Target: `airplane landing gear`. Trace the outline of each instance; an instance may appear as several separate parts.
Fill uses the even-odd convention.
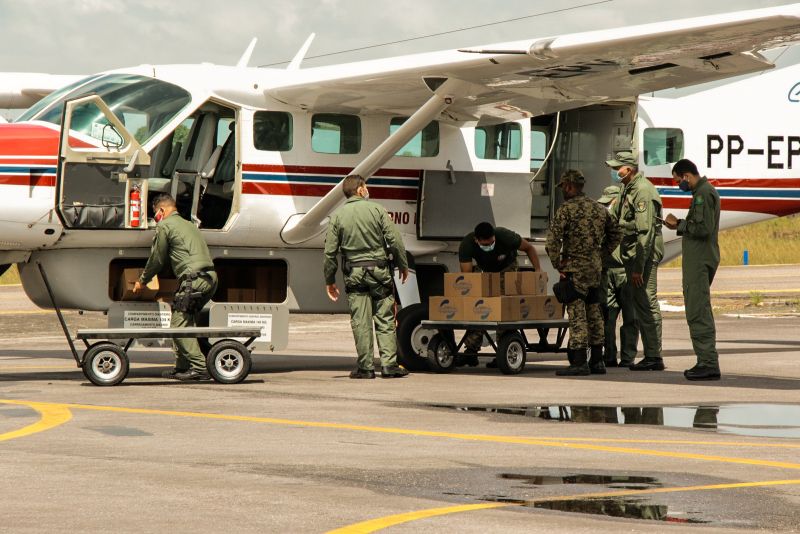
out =
[[[427,303],[409,305],[401,310],[397,316],[398,325],[397,330],[398,352],[398,362],[410,371],[425,371],[429,369],[427,357],[428,351],[428,345],[437,331],[423,328],[420,323],[428,318],[428,308]]]

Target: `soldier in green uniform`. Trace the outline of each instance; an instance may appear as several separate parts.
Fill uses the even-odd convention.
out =
[[[162,194],[154,199],[153,205],[157,226],[150,256],[143,272],[134,287],[134,293],[138,293],[145,285],[169,263],[180,284],[173,300],[171,323],[172,329],[196,326],[196,315],[214,294],[217,287],[217,278],[207,245],[197,227],[181,217],[177,211],[175,201],[170,195]],[[173,345],[176,358],[175,368],[163,373],[163,377],[181,380],[210,380],[197,338],[174,338]]]
[[[710,297],[710,288],[720,261],[718,238],[720,213],[720,198],[718,193],[705,177],[701,177],[695,164],[688,159],[677,161],[672,170],[672,177],[682,191],[692,191],[692,201],[685,219],[678,219],[672,213],[666,217],[665,224],[668,228],[677,230],[677,234],[682,237],[682,265],[683,291],[687,321],[694,351],[697,358],[697,365],[683,373],[688,380],[720,380],[720,374],[718,353],[716,349],[715,326]]]
[[[560,184],[565,200],[551,222],[546,243],[546,250],[553,265],[560,273],[562,282],[570,287],[566,295],[561,295],[559,299],[566,304],[569,318],[568,368],[555,372],[561,376],[580,376],[606,373],[603,359],[604,323],[600,299],[600,292],[603,257],[611,254],[620,242],[621,234],[619,227],[606,209],[583,193],[585,178],[578,170],[568,170],[561,177]],[[591,346],[591,358],[587,365],[587,346]]]
[[[394,296],[391,267],[388,260],[386,248],[390,249],[400,271],[401,280],[404,284],[408,275],[408,264],[402,239],[385,209],[377,203],[368,202],[369,194],[364,178],[352,174],[344,179],[342,189],[348,201],[332,215],[328,228],[324,252],[324,272],[327,294],[331,300],[337,301],[340,294],[335,281],[337,269],[337,254],[341,252],[345,285],[351,317],[351,323],[358,356],[357,367],[349,376],[354,379],[374,379],[373,321],[381,360],[381,377],[386,378],[399,378],[407,375],[408,371],[397,364],[396,350],[397,346],[394,315]]]
[[[626,270],[627,282],[631,287],[637,324],[643,343],[644,359],[628,368],[633,371],[661,371],[665,368],[661,354],[662,344],[662,320],[657,297],[657,268],[664,254],[664,244],[661,229],[662,202],[656,188],[638,169],[637,155],[629,151],[617,152],[615,159],[605,163],[614,170],[618,180],[624,185],[619,202],[613,212],[623,231],[620,256]]]
[[[476,226],[474,231],[464,237],[459,247],[459,260],[461,272],[489,272],[504,273],[518,270],[517,257],[517,251],[524,252],[530,261],[534,271],[541,271],[540,263],[533,245],[514,231],[501,227],[494,228],[490,222],[481,222]],[[466,355],[466,362],[473,367],[478,364],[476,353],[480,351],[484,333],[480,330],[471,330],[466,333],[464,340],[464,347]],[[487,367],[493,368],[497,367],[496,358],[488,363]],[[504,292],[504,277],[501,277],[501,292]]]
[[[604,265],[604,281],[601,289],[604,294],[600,297],[605,304],[605,338],[604,359],[606,367],[628,367],[634,363],[638,344],[638,331],[636,326],[631,287],[627,282],[626,272],[620,256],[620,247],[617,247]],[[613,211],[619,200],[620,192],[619,186],[613,185],[605,188],[598,202],[606,207],[609,211]],[[617,321],[620,314],[622,315],[622,323],[620,330],[619,364],[617,360],[618,352],[616,330]]]

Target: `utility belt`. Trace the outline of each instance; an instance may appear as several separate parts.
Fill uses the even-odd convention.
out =
[[[186,313],[198,313],[207,300],[203,292],[195,291],[192,286],[192,282],[199,278],[203,278],[210,282],[214,282],[212,275],[214,268],[206,268],[196,271],[191,271],[180,278],[178,288],[173,299],[173,309]]]
[[[382,300],[394,294],[391,277],[388,284],[382,281],[377,279],[373,273],[375,269],[383,269],[389,267],[389,261],[385,259],[379,260],[373,260],[351,261],[343,257],[342,260],[342,272],[347,276],[353,273],[353,268],[358,267],[362,268],[364,272],[360,280],[351,282],[345,284],[345,292],[349,294],[372,294],[373,298],[377,300]],[[379,286],[371,289],[366,280],[367,276],[371,277],[374,281],[378,282]]]

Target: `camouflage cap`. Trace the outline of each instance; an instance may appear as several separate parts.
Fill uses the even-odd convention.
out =
[[[619,168],[623,166],[638,166],[638,161],[637,154],[631,151],[623,151],[615,153],[615,159],[605,161],[607,166],[613,168]]]
[[[607,187],[603,190],[602,195],[597,201],[602,204],[608,204],[617,198],[620,190],[619,186],[612,185]]]
[[[576,170],[568,170],[563,173],[561,177],[558,185],[560,186],[566,183],[571,183],[581,185],[585,184],[585,178],[581,172]]]

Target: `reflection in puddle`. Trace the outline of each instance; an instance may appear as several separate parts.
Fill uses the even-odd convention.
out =
[[[604,406],[569,406],[563,405],[534,407],[430,405],[431,407],[453,409],[460,411],[491,413],[522,416],[530,418],[564,422],[653,425],[680,428],[695,428],[740,435],[767,437],[800,438],[800,405],[765,404],[732,404],[715,406],[624,407]]]
[[[672,516],[668,515],[668,505],[652,503],[634,496],[616,497],[593,497],[582,498],[578,496],[570,498],[544,496],[528,500],[512,498],[506,495],[488,495],[480,499],[485,501],[507,503],[522,506],[566,512],[645,520],[687,523],[708,523],[700,519],[686,517],[686,513],[677,513]],[[536,486],[568,485],[603,486],[613,490],[627,489],[636,490],[645,490],[657,487],[662,487],[662,483],[654,477],[640,476],[585,474],[574,474],[565,476],[553,475],[536,475],[503,473],[497,476],[503,480],[520,481],[527,485]]]

